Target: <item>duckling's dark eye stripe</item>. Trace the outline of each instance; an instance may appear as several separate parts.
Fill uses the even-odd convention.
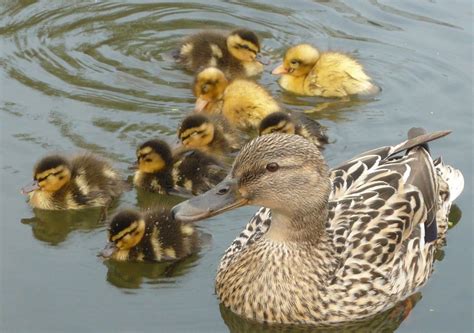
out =
[[[238,47],[241,48],[245,49],[249,51],[250,51],[256,55],[257,53],[258,52],[252,49],[248,46],[246,45],[238,44]]]
[[[201,134],[205,133],[205,130],[199,130],[201,131],[196,131],[189,134],[185,136],[182,136],[181,139],[184,140],[188,139],[190,137],[195,134]]]
[[[35,179],[39,182],[46,180],[47,178],[53,175],[54,176],[56,176],[62,173],[64,171],[62,170],[52,173],[49,174],[43,177]]]
[[[111,241],[116,242],[121,240],[126,236],[129,234],[135,233],[137,231],[138,227],[137,225],[137,227],[130,229],[125,229],[120,232],[117,234],[111,237]]]

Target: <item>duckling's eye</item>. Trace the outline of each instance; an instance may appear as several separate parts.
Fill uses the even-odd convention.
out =
[[[146,157],[145,162],[152,162],[152,159],[151,158],[147,158]]]
[[[275,172],[279,169],[279,165],[277,163],[273,162],[271,163],[270,163],[266,165],[266,169],[270,172]]]
[[[210,88],[209,84],[203,84],[201,87],[201,89],[202,93],[206,93],[208,92]]]
[[[250,50],[249,46],[245,45],[239,45],[239,47],[247,50]]]
[[[295,66],[299,64],[299,61],[295,59],[291,60],[290,63],[291,65],[295,65]]]

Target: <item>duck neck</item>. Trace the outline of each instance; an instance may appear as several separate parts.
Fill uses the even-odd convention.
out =
[[[277,209],[272,209],[272,219],[270,228],[265,236],[273,241],[280,242],[295,242],[303,244],[315,244],[315,243],[319,244],[327,239],[325,224],[328,218],[328,211],[326,205],[312,209],[306,209],[296,212],[289,216],[284,212]]]

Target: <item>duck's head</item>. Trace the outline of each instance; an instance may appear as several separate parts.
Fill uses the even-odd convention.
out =
[[[308,44],[300,44],[295,46],[294,46],[287,50],[284,57],[283,63],[274,69],[271,73],[277,75],[288,74],[294,76],[303,76],[308,74],[314,66],[318,60],[320,56],[319,50]]]
[[[116,251],[125,250],[129,250],[137,245],[143,238],[145,234],[146,226],[144,217],[140,212],[132,210],[124,210],[115,215],[110,224],[108,230],[108,238],[109,242],[101,252],[100,255],[107,258],[113,255]]]
[[[328,178],[328,169],[319,151],[316,146],[300,136],[277,133],[258,137],[247,144],[235,159],[231,172],[224,180],[208,192],[184,202],[174,207],[173,212],[176,218],[183,221],[194,221],[209,217],[245,205],[255,205],[270,208],[274,214],[279,214],[291,218],[305,214],[312,214],[316,211],[326,206],[330,191],[330,182]]]
[[[249,30],[243,29],[237,29],[230,33],[226,41],[228,50],[234,57],[243,62],[251,62],[256,61],[258,55],[260,51],[260,44],[257,35],[253,32]]]
[[[261,122],[259,126],[259,135],[265,135],[278,132],[288,134],[295,134],[296,128],[295,124],[287,113],[283,112],[274,112],[265,117]]]
[[[33,181],[30,185],[26,186],[22,189],[22,193],[26,194],[37,190],[50,193],[53,193],[58,191],[66,185],[71,179],[71,175],[72,173],[69,161],[65,158],[59,155],[52,155],[45,157],[38,162],[34,168],[33,177]]]
[[[137,167],[139,171],[146,173],[156,173],[167,169],[172,166],[173,160],[171,150],[169,146],[166,142],[157,139],[147,141],[138,147],[136,152],[137,160]]]
[[[228,84],[228,81],[222,71],[218,69],[213,67],[209,67],[198,73],[195,79],[193,91],[197,99],[195,106],[195,111],[200,112],[204,110],[209,103],[217,101],[222,99],[225,90]]]
[[[215,132],[215,127],[213,123],[209,118],[204,115],[200,114],[193,114],[186,117],[181,124],[178,130],[178,136],[181,142],[185,147],[192,148],[196,148],[203,147],[209,144],[213,141]]]

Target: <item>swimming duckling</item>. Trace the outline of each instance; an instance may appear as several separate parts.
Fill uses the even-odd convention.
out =
[[[257,128],[261,120],[269,114],[280,110],[279,105],[266,90],[256,83],[248,80],[241,79],[237,79],[229,83],[222,71],[216,68],[210,67],[200,72],[196,77],[193,90],[196,97],[195,111],[213,114],[222,114],[230,124],[242,129]]]
[[[27,194],[29,198],[29,203],[32,207],[41,209],[54,210],[81,209],[91,207],[106,207],[112,200],[120,195],[126,188],[125,183],[121,178],[118,172],[113,169],[108,162],[104,161],[89,153],[76,156],[70,159],[60,155],[51,155],[43,158],[35,165],[33,176],[34,180],[32,184],[22,189],[22,193]]]
[[[223,117],[215,116],[209,117],[203,114],[191,114],[183,120],[178,130],[178,137],[185,148],[196,148],[204,152],[217,155],[222,155],[237,151],[241,147],[240,138],[234,129],[232,129]]]
[[[196,231],[192,225],[186,225],[174,220],[172,215],[168,209],[155,209],[144,213],[133,210],[125,210],[115,215],[110,224],[108,231],[108,238],[109,242],[99,255],[105,258],[110,258],[119,261],[156,261],[177,260],[189,256],[197,250],[198,246],[198,236]]]
[[[143,143],[137,150],[137,169],[134,175],[133,182],[135,186],[153,192],[164,194],[168,194],[176,190],[185,189],[193,194],[203,193],[222,180],[226,175],[226,171],[217,160],[197,150],[179,150],[173,155],[169,146],[166,142],[154,139]]]
[[[311,96],[334,97],[343,97],[356,94],[365,95],[370,95],[379,92],[380,88],[372,83],[370,78],[364,71],[362,65],[352,58],[347,55],[336,52],[319,52],[319,50],[308,44],[301,44],[292,47],[286,51],[284,58],[283,63],[272,71],[272,74],[283,75],[279,80],[280,86],[284,89],[297,94]]]
[[[276,112],[269,115],[262,120],[259,127],[259,136],[277,132],[289,134],[294,134],[299,135],[314,143],[321,149],[325,144],[328,144],[328,138],[322,126],[316,121],[302,114],[290,114],[283,112]]]
[[[238,29],[225,36],[219,33],[206,31],[198,33],[187,38],[181,46],[177,57],[179,62],[183,63],[186,68],[191,71],[196,72],[210,66],[219,68],[230,78],[254,76],[262,72],[264,67],[263,63],[258,60],[260,49],[260,44],[258,38],[254,32],[244,29]]]

